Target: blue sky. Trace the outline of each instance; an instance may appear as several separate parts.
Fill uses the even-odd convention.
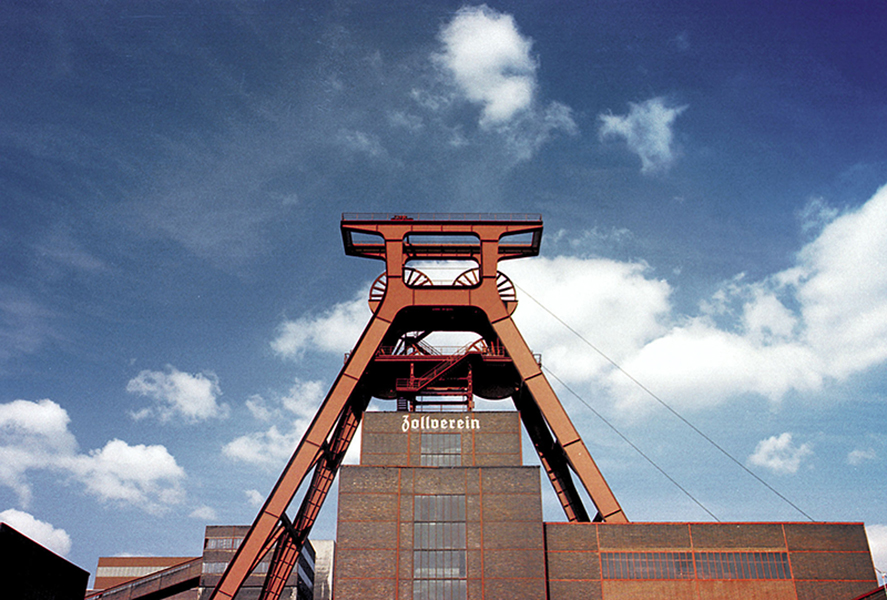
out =
[[[504,2],[476,5],[442,2],[124,2],[5,2],[0,11],[0,516],[91,571],[100,555],[197,555],[205,524],[250,523],[369,316],[365,296],[380,264],[343,256],[338,227],[341,212],[518,212],[544,215],[542,256],[502,265],[519,289],[518,324],[547,369],[580,397],[553,383],[631,520],[712,519],[584,405],[594,408],[720,520],[807,520],[741,468],[749,469],[815,520],[866,522],[879,569],[887,570],[887,418],[887,102],[884,8],[879,2]],[[640,389],[611,360],[730,453],[737,465]],[[334,535],[334,504],[322,514],[315,537]],[[546,518],[562,518],[548,497]]]

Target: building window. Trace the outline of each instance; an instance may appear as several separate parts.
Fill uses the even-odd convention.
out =
[[[783,552],[700,552],[695,554],[699,579],[789,579],[790,575],[787,554]]]
[[[205,541],[205,549],[210,550],[230,550],[238,548],[243,538],[237,537],[239,538],[207,538]]]
[[[167,566],[153,566],[98,566],[96,573],[96,578],[129,577],[134,578],[139,577],[143,577],[168,568]]]
[[[694,578],[712,580],[749,579],[790,579],[790,574],[787,553],[781,552],[699,552],[695,553],[683,552],[602,552],[601,557],[602,573],[603,579],[690,579]]]
[[[694,575],[692,553],[686,552],[639,552],[635,553],[621,552],[601,552],[602,574],[604,579],[692,579]]]
[[[416,495],[414,502],[413,600],[466,600],[467,590],[465,495]]]
[[[421,433],[421,449],[420,462],[421,466],[445,467],[456,466],[461,466],[461,434],[455,433]]]

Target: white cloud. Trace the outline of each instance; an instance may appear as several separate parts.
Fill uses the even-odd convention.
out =
[[[68,429],[70,419],[64,409],[50,400],[35,402],[17,400],[0,406],[0,484],[10,487],[18,496],[21,506],[27,506],[33,494],[27,473],[36,470],[48,470],[72,477],[83,485],[87,491],[103,500],[133,505],[152,512],[160,511],[168,505],[180,502],[184,494],[181,485],[186,475],[164,446],[130,445],[120,440],[109,441],[103,448],[84,454],[78,452],[76,439]]]
[[[286,321],[279,326],[277,337],[271,343],[272,350],[285,357],[298,359],[307,351],[317,351],[343,353],[350,351],[369,321],[371,314],[367,301],[369,288],[360,291],[351,301],[336,304],[328,311],[316,316],[308,316]]]
[[[865,449],[856,449],[848,453],[847,459],[848,465],[857,466],[864,462],[864,461],[877,459],[877,454],[873,448],[869,448]]]
[[[39,520],[29,513],[13,509],[8,509],[0,513],[0,522],[5,523],[17,531],[52,551],[62,556],[66,556],[71,550],[72,542],[70,537],[64,529],[56,528],[50,524]]]
[[[822,228],[822,233],[799,252],[796,266],[757,282],[746,282],[741,275],[726,283],[703,307],[701,316],[683,318],[668,307],[661,319],[675,323],[666,333],[616,356],[623,368],[674,406],[710,406],[743,394],[759,394],[777,403],[790,391],[806,393],[817,391],[828,381],[841,381],[887,360],[887,258],[887,188],[882,188],[863,206],[840,216]],[[636,408],[651,399],[620,373],[612,373],[608,383],[622,406]],[[609,342],[589,338],[609,352]],[[612,314],[608,311],[601,317],[608,321]],[[617,315],[616,328],[624,322]],[[552,289],[549,296],[557,296],[558,290]]]
[[[887,582],[887,551],[887,525],[883,524],[872,524],[865,527],[875,568],[879,571],[879,577],[882,584]]]
[[[518,287],[519,306],[514,318],[533,351],[542,354],[543,364],[565,382],[591,384],[609,391],[618,407],[631,413],[646,410],[654,400],[527,296],[538,301],[634,377],[674,407],[701,409],[754,393],[775,403],[791,393],[809,393],[887,361],[887,191],[884,187],[859,209],[845,212],[822,227],[820,235],[799,251],[795,266],[755,282],[740,274],[726,282],[692,315],[679,314],[671,302],[672,287],[646,264],[595,258],[567,257],[537,258],[505,263],[501,266]],[[336,305],[323,315],[304,317],[284,324],[272,346],[283,356],[299,356],[308,351],[345,352],[356,342],[369,315],[363,291],[354,300]],[[560,246],[574,251],[567,240],[560,239]]]
[[[552,259],[540,258],[505,264],[503,269],[518,287],[519,306],[515,314],[515,321],[534,351],[543,353],[543,363],[561,378],[568,381],[586,381],[607,371],[608,363],[593,353],[578,337],[561,325],[529,298],[521,299],[522,294],[529,295],[597,347],[605,349],[610,358],[618,362],[627,358],[640,346],[664,332],[661,320],[668,314],[671,289],[667,282],[648,278],[649,268],[641,263],[624,263],[612,260],[558,257]]]
[[[570,107],[558,102],[552,102],[543,107],[537,98],[537,63],[531,53],[533,41],[521,35],[512,16],[482,5],[461,8],[439,33],[441,49],[432,59],[442,67],[456,94],[431,93],[414,89],[412,96],[421,107],[436,112],[451,108],[454,99],[462,99],[481,107],[480,129],[495,134],[497,147],[506,149],[511,160],[519,162],[530,158],[539,147],[559,132],[575,135],[577,128]],[[452,146],[467,145],[462,131],[454,130],[450,137]]]
[[[155,417],[164,422],[179,418],[192,423],[212,418],[223,418],[228,416],[228,406],[217,402],[217,398],[221,393],[217,376],[212,372],[192,374],[182,372],[168,364],[166,372],[145,370],[141,371],[136,377],[129,381],[126,388],[127,392],[149,397],[156,401],[154,405],[143,409],[132,414],[133,418]]]
[[[211,507],[203,505],[197,508],[191,512],[189,516],[192,518],[204,521],[214,521],[218,519],[217,511]]]
[[[259,508],[264,504],[265,498],[263,494],[257,490],[253,489],[245,490],[245,495],[249,504],[254,507]]]
[[[92,451],[87,455],[72,457],[65,462],[86,486],[89,491],[103,500],[139,506],[150,512],[159,512],[169,505],[180,503],[184,498],[184,492],[181,486],[186,474],[165,447],[160,445],[130,445],[123,441],[117,439],[109,441],[102,449]]]
[[[786,432],[778,436],[772,436],[758,443],[753,454],[748,458],[751,464],[767,468],[778,474],[791,474],[796,473],[804,459],[813,454],[811,446],[805,443],[798,446],[792,442],[792,433]]]
[[[815,372],[806,368],[814,359],[808,349],[796,344],[762,345],[746,336],[721,330],[704,319],[695,319],[688,323],[674,328],[667,334],[649,343],[621,364],[623,369],[673,406],[703,407],[721,403],[730,397],[748,393],[760,394],[776,402],[790,389],[815,389],[821,381]],[[649,405],[650,399],[644,392],[620,373],[612,373],[608,382],[622,407],[636,411]]]
[[[223,454],[234,460],[261,466],[274,467],[286,462],[293,453],[320,406],[326,391],[325,385],[318,381],[302,381],[297,379],[286,395],[270,402],[258,396],[253,396],[248,402],[251,412],[264,420],[273,419],[277,422],[287,422],[286,427],[278,428],[277,423],[267,429],[238,437],[223,447]]]
[[[0,483],[9,487],[17,494],[20,504],[25,507],[29,505],[33,492],[27,477],[28,470],[57,468],[59,457],[71,456],[76,452],[77,444],[74,437],[68,430],[69,417],[62,407],[48,399],[35,402],[17,400],[0,406]]]
[[[519,112],[530,108],[536,86],[536,63],[530,54],[532,41],[521,35],[511,15],[503,14],[484,5],[477,7],[464,7],[457,12],[453,20],[441,30],[440,38],[445,48],[438,58],[451,73],[457,85],[467,99],[483,106],[482,125],[493,125],[510,120]]]
[[[786,279],[794,280],[806,329],[804,339],[823,361],[823,372],[839,380],[887,360],[887,187],[883,187],[865,204],[857,210],[843,214],[825,227],[819,237],[801,250],[797,269],[784,274]]]
[[[668,107],[664,98],[656,97],[637,104],[629,102],[629,113],[623,116],[608,114],[599,116],[601,122],[600,135],[602,139],[613,137],[623,138],[631,151],[641,157],[643,174],[667,170],[672,166],[676,158],[676,151],[673,144],[673,122],[688,106]]]

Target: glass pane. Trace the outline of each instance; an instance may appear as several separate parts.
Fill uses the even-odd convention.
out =
[[[421,447],[420,464],[423,466],[461,466],[461,435],[457,433],[453,434],[442,434],[422,433],[421,438]]]

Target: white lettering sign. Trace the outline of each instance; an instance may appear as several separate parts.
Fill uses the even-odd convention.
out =
[[[417,431],[436,431],[451,430],[455,431],[480,429],[480,421],[476,418],[472,418],[467,415],[463,417],[451,418],[433,417],[428,415],[416,416],[403,415],[401,427],[402,432]]]

